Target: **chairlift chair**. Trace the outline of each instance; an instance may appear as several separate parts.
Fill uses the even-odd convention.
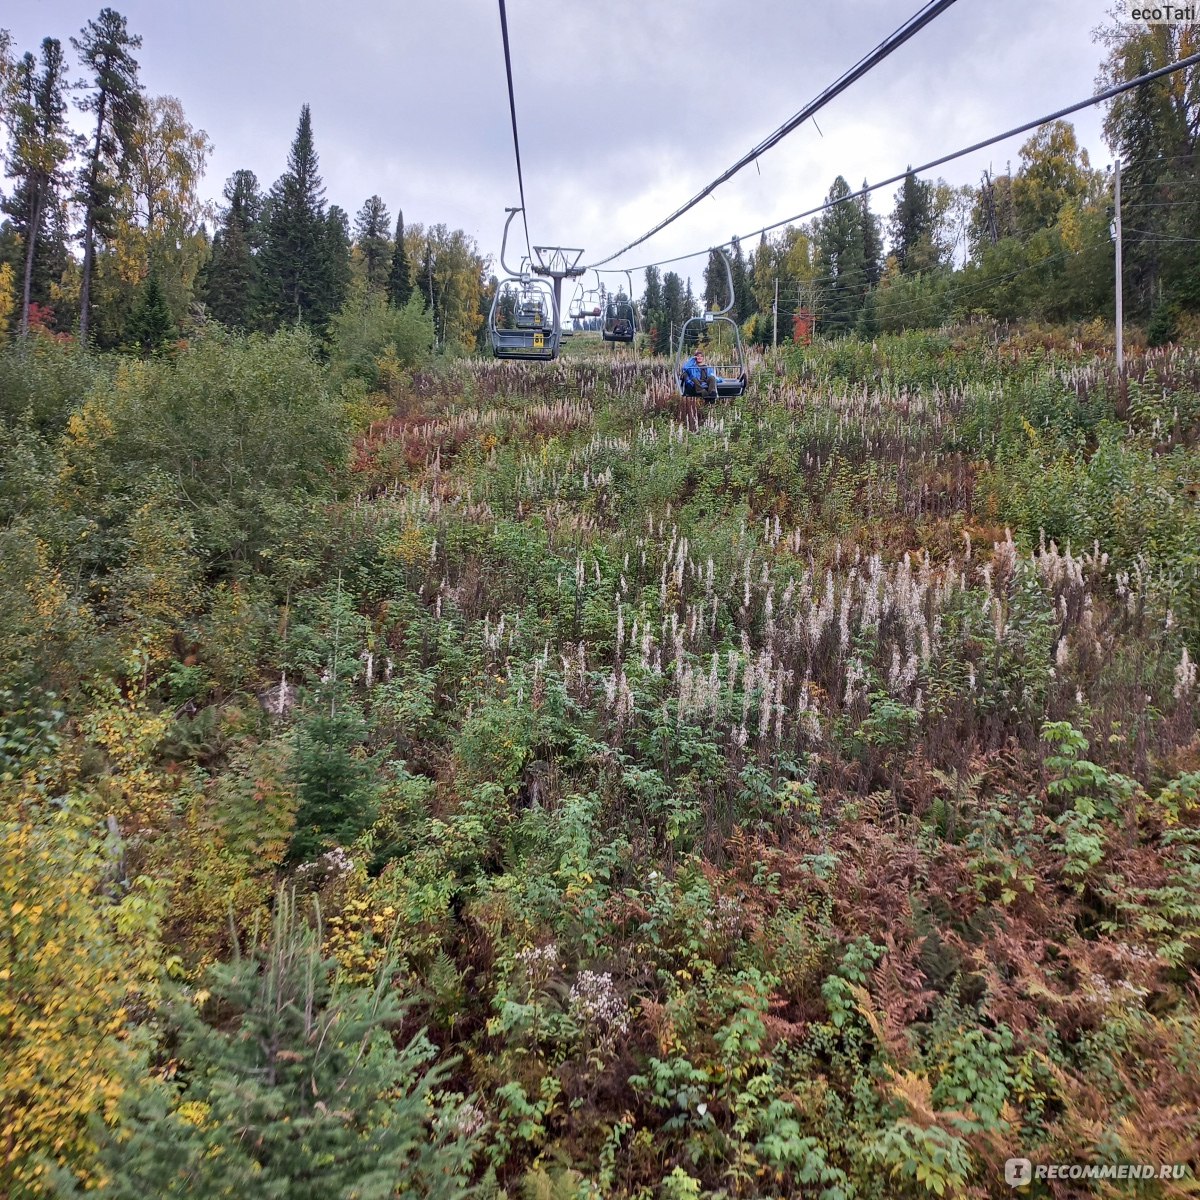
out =
[[[532,278],[508,278],[500,282],[489,313],[489,327],[494,357],[523,360],[551,360],[557,357],[560,343],[560,333],[553,291],[548,281]]]
[[[703,349],[710,369],[716,374],[717,395],[721,398],[734,398],[744,394],[749,380],[749,373],[743,341],[738,323],[727,315],[734,306],[734,291],[730,264],[723,252],[717,250],[725,264],[728,282],[730,301],[724,309],[688,319],[682,324],[676,348],[674,376],[678,393],[682,396],[697,394],[693,382],[684,374],[684,363],[699,349]]]
[[[579,321],[585,323],[589,320],[600,317],[602,313],[601,302],[601,294],[599,288],[586,289],[581,281],[577,285],[568,307],[568,317],[573,322]]]
[[[611,342],[632,343],[639,326],[637,309],[632,297],[632,282],[630,273],[626,272],[630,291],[610,295],[606,306],[602,334],[603,340]]]
[[[519,209],[511,207],[504,229],[500,256],[502,268],[510,274],[498,284],[489,313],[489,329],[494,357],[504,359],[553,361],[558,355],[561,336],[561,323],[555,291],[547,280],[530,274],[528,260],[523,258],[519,272],[514,274],[504,260],[509,226]]]

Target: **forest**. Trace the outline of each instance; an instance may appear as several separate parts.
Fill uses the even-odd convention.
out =
[[[141,39],[108,7],[71,39],[22,48],[0,30],[0,114],[5,130],[0,266],[0,1192],[5,1197],[574,1200],[915,1200],[922,1197],[1196,1196],[1200,1183],[1200,66],[1162,77],[1109,103],[1104,136],[1121,164],[1125,317],[1123,370],[1115,360],[1113,186],[1060,120],[1030,136],[1010,170],[966,189],[909,174],[886,220],[858,197],[729,254],[736,311],[752,369],[744,396],[711,404],[677,394],[671,340],[686,318],[726,303],[723,263],[697,281],[650,267],[640,282],[643,331],[627,350],[579,328],[550,364],[494,361],[487,335],[495,266],[464,231],[409,222],[372,194],[354,217],[326,202],[317,149],[320,114],[304,106],[274,185],[240,169],[213,210],[200,195],[211,144],[172,96],[149,97],[138,80]],[[1097,44],[1100,82],[1131,79],[1197,51],[1194,25],[1108,28]],[[1012,1189],[1005,1166],[1014,1157],[1081,1168]]]

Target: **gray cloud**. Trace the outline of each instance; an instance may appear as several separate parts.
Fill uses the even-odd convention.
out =
[[[142,79],[149,92],[179,96],[191,123],[206,130],[215,145],[205,189],[215,199],[232,171],[249,167],[267,188],[283,170],[301,105],[309,102],[328,200],[353,213],[374,192],[411,222],[444,222],[474,235],[484,253],[497,254],[505,206],[518,202],[497,7],[495,0],[443,0],[438,5],[354,0],[335,8],[320,0],[212,0],[203,7],[161,0],[130,0],[116,5],[142,39]],[[590,262],[643,233],[801,107],[916,10],[915,0],[719,3],[715,0],[558,0],[509,0],[508,11],[531,237],[537,242],[583,246]],[[853,184],[878,179],[1080,98],[1092,91],[1101,53],[1090,32],[1104,17],[1094,0],[960,2],[829,107],[807,125],[622,263],[632,265],[698,250],[820,203],[838,172]],[[48,35],[66,40],[100,9],[94,1],[50,0],[0,19],[24,51]],[[1016,162],[1021,138],[941,170],[952,183],[975,183],[983,166]],[[1094,109],[1074,121],[1095,162],[1108,162]],[[887,214],[893,196],[876,196],[875,211]]]

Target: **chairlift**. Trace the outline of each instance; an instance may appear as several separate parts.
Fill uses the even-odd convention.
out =
[[[638,328],[638,313],[632,297],[632,281],[630,273],[626,272],[629,289],[628,293],[621,291],[610,295],[606,306],[602,334],[603,340],[611,342],[632,343]]]
[[[560,341],[558,317],[552,288],[547,281],[535,278],[507,278],[499,283],[489,314],[489,327],[494,357],[501,358],[536,360],[551,360],[557,357]]]
[[[568,306],[568,316],[571,321],[585,322],[592,319],[602,316],[602,297],[600,287],[589,289],[585,288],[581,280],[576,286],[574,294]]]
[[[501,264],[510,275],[498,283],[489,314],[489,329],[494,357],[505,359],[530,360],[554,360],[559,353],[561,326],[556,298],[553,289],[547,280],[530,275],[526,260],[522,261],[520,272],[514,276],[504,260],[508,228],[519,209],[510,209],[502,243]]]
[[[697,395],[695,382],[683,368],[699,348],[708,360],[707,366],[716,373],[717,395],[721,398],[734,398],[744,394],[749,378],[747,361],[740,329],[736,321],[727,315],[733,310],[735,296],[730,263],[723,251],[717,251],[725,265],[730,299],[725,308],[687,319],[682,325],[676,349],[674,374],[678,393],[682,396]]]

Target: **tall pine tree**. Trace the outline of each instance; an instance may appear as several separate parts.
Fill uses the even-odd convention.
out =
[[[652,350],[656,353],[660,353],[662,331],[666,323],[662,285],[657,267],[651,266],[646,268],[645,277],[645,290],[642,303],[643,318],[648,332]]]
[[[734,288],[734,307],[730,315],[740,324],[749,319],[754,313],[754,298],[744,255],[738,237],[732,239],[729,255]]]
[[[690,284],[686,290],[684,282],[676,272],[667,272],[663,280],[663,320],[655,348],[658,353],[670,353],[684,321],[691,315],[692,298],[690,294]]]
[[[368,293],[380,292],[386,287],[390,263],[389,246],[390,220],[386,205],[378,195],[372,195],[363,204],[355,218],[354,231],[357,246],[363,261]]]
[[[340,206],[332,205],[327,213],[324,244],[325,252],[325,290],[318,303],[316,314],[318,324],[322,329],[345,302],[351,279],[351,248],[349,216]]]
[[[877,286],[882,276],[883,264],[883,247],[881,227],[882,223],[879,217],[872,213],[868,193],[860,197],[863,234],[863,247],[865,282],[871,288]],[[862,187],[864,191],[868,186],[868,182],[864,179]]]
[[[913,274],[928,270],[937,265],[937,254],[933,241],[934,225],[933,184],[919,180],[911,171],[906,175],[898,195],[889,226],[893,255],[896,259],[902,274]]]
[[[255,174],[248,170],[238,170],[227,182],[223,193],[227,203],[213,241],[212,254],[206,269],[202,291],[210,315],[229,328],[244,330],[256,329],[260,323],[261,302],[257,253],[261,243],[260,220],[263,204]]]
[[[330,312],[330,233],[326,218],[324,192],[314,145],[310,108],[306,103],[302,108],[297,132],[289,153],[287,169],[272,188],[268,200],[262,259],[262,281],[268,307],[275,324],[300,322],[314,328],[322,328]]]
[[[52,215],[64,177],[64,167],[71,150],[71,139],[66,121],[67,104],[64,98],[65,62],[60,41],[48,37],[43,41],[40,74],[33,54],[26,54],[17,66],[12,121],[12,141],[8,174],[18,180],[14,195],[5,201],[3,207],[14,219],[14,227],[25,243],[20,328],[22,337],[28,334],[35,268],[45,219]]]
[[[398,308],[406,305],[413,291],[407,254],[405,246],[403,215],[401,210],[398,214],[394,246],[387,283],[387,297],[390,304]]]
[[[823,283],[819,318],[823,327],[831,333],[844,333],[855,328],[867,289],[865,265],[862,209],[856,201],[846,199],[852,194],[848,184],[839,174],[828,193],[827,202],[832,205],[815,223],[816,265]]]
[[[131,53],[141,46],[141,37],[129,34],[124,16],[106,6],[95,21],[89,21],[72,44],[90,75],[92,89],[80,104],[83,111],[95,114],[96,123],[80,179],[80,199],[84,209],[83,252],[80,303],[80,341],[86,346],[89,334],[91,289],[96,237],[106,235],[114,219],[113,200],[124,168],[134,127],[144,103],[138,80],[138,63]]]

